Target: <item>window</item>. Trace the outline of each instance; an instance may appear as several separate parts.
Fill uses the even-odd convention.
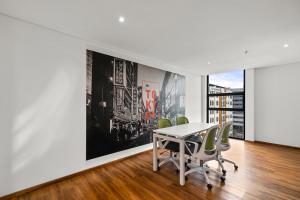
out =
[[[241,139],[245,139],[245,82],[245,70],[236,70],[238,71],[226,72],[228,73],[212,74],[207,76],[207,122],[223,124],[229,121],[233,121],[233,127],[230,131],[230,137]]]

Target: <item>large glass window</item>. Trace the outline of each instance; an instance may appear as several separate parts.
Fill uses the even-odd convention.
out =
[[[245,139],[245,76],[245,70],[238,70],[224,73],[212,74],[207,76],[207,122],[216,123],[221,125],[229,121],[233,121],[233,127],[230,131],[230,137],[240,139]]]

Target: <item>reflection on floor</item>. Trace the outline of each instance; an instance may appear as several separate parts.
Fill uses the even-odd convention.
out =
[[[149,151],[127,159],[100,167],[77,176],[39,189],[21,196],[20,199],[127,199],[173,199],[230,199],[228,200],[238,199],[300,199],[300,149],[283,147],[272,145],[257,143],[245,142],[237,140],[232,140],[232,149],[223,156],[238,162],[239,170],[235,172],[233,166],[229,164],[225,164],[227,171],[227,179],[223,186],[219,179],[212,174],[208,174],[213,181],[214,188],[210,191],[207,190],[205,182],[201,175],[193,174],[190,175],[185,186],[180,186],[175,169],[171,164],[165,166],[158,172],[152,172],[152,152]],[[215,163],[211,163],[211,167],[218,167]]]

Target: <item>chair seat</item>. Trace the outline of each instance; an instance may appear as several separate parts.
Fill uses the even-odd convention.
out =
[[[199,144],[197,152],[201,146],[202,142],[202,138],[199,136],[192,135],[192,136],[187,137],[186,140],[186,144],[187,145],[189,149],[188,150],[186,146],[185,147],[185,154],[191,155],[190,151],[191,152],[194,152],[195,146],[193,143],[189,143],[189,141],[198,143]],[[170,142],[166,145],[166,149],[167,149],[174,152],[179,152],[179,143],[171,141],[169,141]],[[161,143],[166,144],[164,143],[168,141],[165,141],[164,141]]]
[[[226,151],[230,149],[230,144],[219,144],[221,145],[217,145],[217,149],[220,151]]]
[[[227,148],[231,146],[228,144],[221,144],[222,147]]]
[[[163,145],[167,142],[169,142],[168,143],[165,148],[171,151],[175,152],[179,152],[179,144],[175,142],[171,141],[163,141],[162,143]]]
[[[213,151],[206,151],[204,152],[208,155],[212,155],[215,154],[216,150],[211,150]]]

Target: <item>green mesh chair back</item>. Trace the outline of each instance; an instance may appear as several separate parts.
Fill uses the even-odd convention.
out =
[[[179,117],[177,117],[176,120],[176,125],[180,125],[189,123],[189,121],[187,117],[183,116]]]
[[[165,128],[173,126],[172,125],[171,121],[168,119],[159,119],[158,122],[158,128]]]
[[[205,146],[205,150],[206,152],[215,151],[216,149],[216,144],[215,146],[216,141],[217,140],[215,140],[218,129],[218,126],[216,126],[208,130],[206,137],[207,137],[206,139]]]
[[[229,144],[229,135],[230,129],[232,125],[232,123],[228,123],[224,125],[226,127],[224,127],[222,136],[221,140],[221,144]]]

